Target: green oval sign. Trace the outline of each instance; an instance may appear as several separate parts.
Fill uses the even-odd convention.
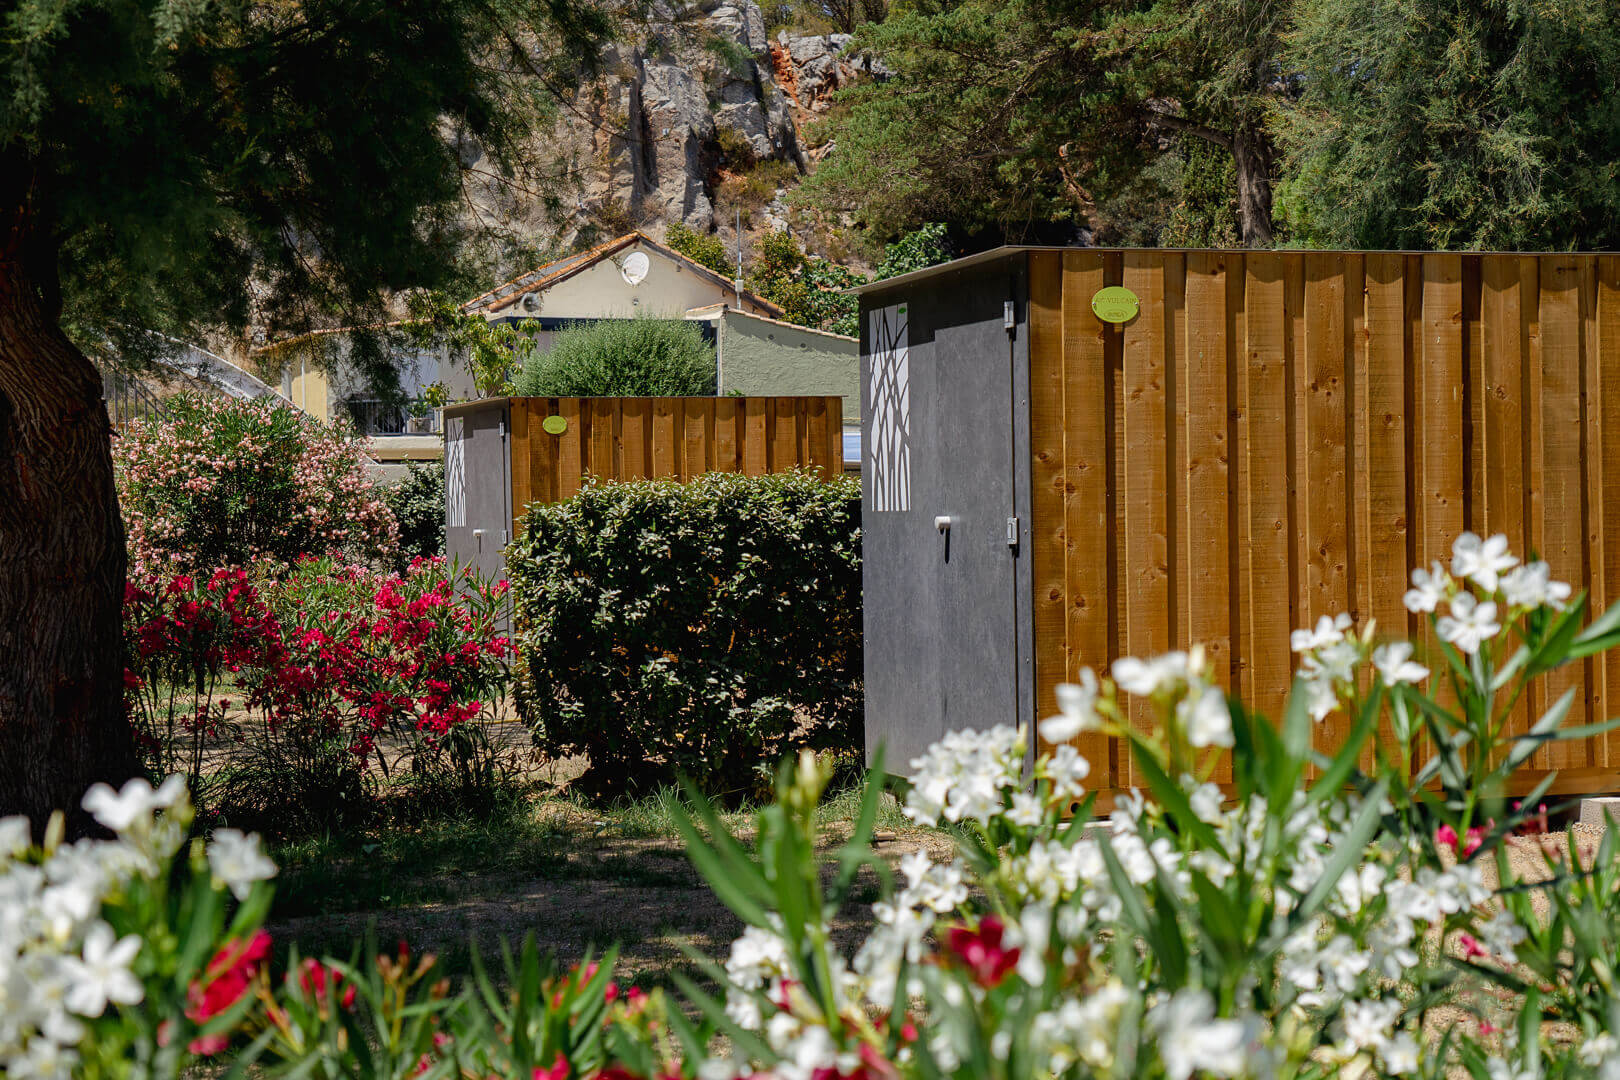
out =
[[[553,435],[561,435],[565,433],[568,425],[566,419],[559,415],[551,415],[544,420],[542,426],[544,431]]]
[[[1121,286],[1111,286],[1099,290],[1093,297],[1091,305],[1094,313],[1100,320],[1111,323],[1120,324],[1128,322],[1136,317],[1139,312],[1139,300],[1134,292]]]

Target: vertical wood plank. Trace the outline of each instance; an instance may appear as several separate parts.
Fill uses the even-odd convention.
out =
[[[1250,706],[1269,717],[1280,720],[1291,672],[1288,641],[1291,628],[1289,563],[1292,540],[1288,530],[1288,401],[1286,375],[1288,329],[1283,256],[1273,252],[1251,252],[1245,256],[1246,377],[1239,384],[1247,430],[1241,468],[1243,476],[1242,499],[1248,534],[1248,568],[1245,648],[1251,689]]]
[[[827,399],[821,398],[810,398],[805,401],[807,420],[807,444],[805,454],[806,465],[825,479],[830,476],[831,463],[829,455]]]
[[[792,467],[796,459],[797,450],[796,399],[789,397],[771,398],[770,425],[771,429],[767,457],[769,470],[774,473],[784,471]]]
[[[652,398],[651,476],[655,479],[673,478],[679,474],[679,399],[667,397]]]
[[[1076,679],[1084,667],[1106,676],[1112,658],[1110,651],[1109,554],[1118,544],[1109,509],[1112,484],[1109,462],[1112,401],[1105,344],[1111,327],[1097,319],[1090,306],[1091,297],[1105,285],[1105,255],[1071,250],[1062,254],[1061,313],[1063,471],[1063,534],[1064,652],[1062,666],[1065,678]],[[1108,739],[1090,732],[1075,740],[1078,751],[1092,763],[1095,787],[1116,787]]]
[[[614,479],[620,475],[620,463],[617,448],[616,429],[619,419],[619,399],[611,398],[586,398],[590,418],[589,455],[586,471],[602,479]]]
[[[843,431],[842,398],[830,396],[827,400],[827,419],[828,457],[829,465],[827,479],[843,475]]]
[[[1029,257],[1031,520],[1030,525],[1033,590],[1034,657],[1037,717],[1051,715],[1056,709],[1054,686],[1072,677],[1066,615],[1068,598],[1067,555],[1071,542],[1067,510],[1065,441],[1073,435],[1065,420],[1065,257],[1056,252],[1034,252]],[[1098,786],[1108,787],[1106,762],[1092,773]]]
[[[1481,447],[1483,511],[1479,518],[1481,535],[1506,535],[1512,551],[1522,559],[1528,558],[1525,513],[1525,432],[1523,418],[1525,372],[1521,278],[1518,256],[1489,253],[1481,257],[1480,282],[1481,383],[1479,389],[1482,423],[1475,431]],[[1528,698],[1521,697],[1507,720],[1507,732],[1525,732],[1530,722]]]
[[[651,476],[650,445],[652,400],[645,397],[623,398],[620,403],[620,478],[627,480],[647,479]]]
[[[1527,552],[1535,552],[1544,560],[1545,538],[1544,500],[1545,456],[1543,440],[1542,394],[1543,384],[1540,306],[1542,258],[1532,255],[1519,258],[1521,307],[1521,351],[1524,361],[1522,418],[1524,427],[1525,527]],[[1531,683],[1525,695],[1531,719],[1541,716],[1548,704],[1546,680],[1538,679]],[[1544,769],[1547,758],[1544,752],[1539,752],[1527,764]]]
[[[1030,548],[1033,587],[1032,612],[1037,719],[1056,713],[1055,686],[1068,678],[1066,627],[1067,588],[1065,579],[1068,524],[1065,513],[1066,492],[1064,290],[1062,256],[1056,252],[1032,252],[1028,257],[1031,493]]]
[[[768,400],[759,398],[748,398],[743,401],[742,471],[749,476],[764,475],[767,471],[767,438],[766,427],[768,416]]]
[[[530,474],[531,465],[530,434],[531,399],[514,398],[509,401],[511,432],[509,451],[510,457],[511,509],[513,516],[511,536],[515,538],[519,535],[525,510],[534,497]]]
[[[1595,615],[1606,610],[1612,598],[1605,573],[1606,474],[1608,462],[1603,453],[1605,420],[1602,407],[1606,374],[1601,363],[1601,343],[1598,317],[1599,279],[1599,259],[1594,254],[1580,257],[1582,346],[1583,473],[1585,482],[1585,503],[1583,510],[1586,579],[1589,592],[1589,611]],[[1587,723],[1602,720],[1610,715],[1608,704],[1608,656],[1596,656],[1585,661]],[[1606,739],[1594,738],[1581,742],[1581,761],[1586,766],[1605,764]]]
[[[741,406],[739,399],[732,397],[723,397],[716,400],[715,407],[713,467],[716,471],[735,472],[740,470],[739,439],[739,425]]]
[[[560,457],[559,450],[560,438],[544,431],[541,425],[546,417],[558,414],[558,398],[538,399],[539,423],[531,422],[530,441],[530,482],[534,500],[549,503],[558,502],[560,488],[559,471]]]
[[[1358,412],[1361,422],[1355,437],[1364,447],[1365,468],[1358,469],[1358,505],[1363,508],[1365,542],[1357,548],[1363,559],[1357,580],[1364,600],[1363,616],[1375,620],[1381,637],[1406,639],[1408,619],[1402,600],[1409,570],[1409,537],[1406,369],[1406,259],[1399,254],[1379,253],[1366,256],[1364,355],[1356,381],[1358,398],[1366,404]]]
[[[1463,386],[1462,291],[1461,256],[1453,254],[1430,254],[1423,256],[1422,341],[1418,366],[1416,465],[1422,496],[1417,502],[1419,561],[1424,567],[1435,561],[1449,566],[1452,544],[1463,529],[1463,455],[1467,452],[1462,443]]]
[[[1229,685],[1231,669],[1230,573],[1228,519],[1229,462],[1227,385],[1228,351],[1228,255],[1220,252],[1193,252],[1186,255],[1184,346],[1178,353],[1177,413],[1186,417],[1181,444],[1177,567],[1178,595],[1184,596],[1187,639],[1202,644],[1221,684]],[[1221,778],[1229,778],[1230,764],[1222,763]]]
[[[710,465],[709,454],[710,450],[708,433],[712,425],[713,398],[679,398],[681,409],[680,420],[681,428],[682,450],[679,475],[682,480],[690,480],[708,470]]]
[[[582,428],[583,412],[580,398],[558,398],[556,402],[557,415],[561,416],[567,427],[557,439],[557,502],[573,497],[580,490],[584,469],[585,440]]]
[[[1168,520],[1165,441],[1166,427],[1167,340],[1165,331],[1164,274],[1162,263],[1153,253],[1128,251],[1124,255],[1123,284],[1141,299],[1140,315],[1123,329],[1125,533],[1122,545],[1127,654],[1149,658],[1170,648]],[[1132,700],[1128,705],[1132,725],[1146,729],[1151,722],[1146,701]],[[1135,783],[1134,768],[1128,778]]]
[[[1580,259],[1562,254],[1543,258],[1541,270],[1540,327],[1542,358],[1542,414],[1544,538],[1542,557],[1550,564],[1555,578],[1573,582],[1585,581],[1581,462],[1583,431],[1581,401],[1582,330],[1580,316]],[[1546,693],[1549,706],[1571,687],[1577,692],[1567,723],[1585,723],[1584,680],[1579,665],[1567,665],[1546,675]],[[1559,769],[1584,765],[1583,747],[1567,742],[1551,742],[1544,748],[1546,768]]]
[[[1603,547],[1601,562],[1594,562],[1593,578],[1602,577],[1608,604],[1620,600],[1620,256],[1605,255],[1598,258],[1596,303],[1594,314],[1596,346],[1595,365],[1601,370],[1594,402],[1588,404],[1602,416],[1601,440],[1595,454],[1601,461],[1602,511],[1594,516],[1609,541]],[[1620,731],[1610,731],[1593,745],[1593,763],[1610,767],[1620,763]],[[1603,655],[1606,689],[1620,693],[1620,651],[1613,650]],[[1617,711],[1611,694],[1608,706],[1593,719],[1605,719]]]

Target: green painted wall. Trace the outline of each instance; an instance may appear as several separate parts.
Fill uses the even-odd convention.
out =
[[[727,310],[721,316],[718,339],[721,394],[739,393],[752,396],[835,395],[843,398],[843,420],[847,425],[860,421],[859,345],[856,339],[828,334]]]

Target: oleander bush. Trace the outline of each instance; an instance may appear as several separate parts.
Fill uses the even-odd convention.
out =
[[[133,577],[125,589],[126,707],[154,775],[180,774],[204,807],[292,827],[319,827],[367,812],[381,783],[417,782],[476,806],[489,802],[498,783],[495,754],[479,721],[500,709],[507,692],[509,640],[500,628],[506,586],[446,567],[442,559],[417,559],[399,575],[317,559],[304,559],[275,579],[253,579],[243,570]]]
[[[118,491],[133,565],[138,571],[198,573],[222,567],[252,568],[256,573],[272,573],[310,554],[381,565],[391,562],[397,541],[397,525],[366,469],[362,447],[340,423],[331,428],[279,398],[245,401],[186,392],[169,400],[161,419],[132,421],[113,444]]]
[[[859,485],[849,478],[827,483],[806,472],[759,477],[711,472],[686,484],[671,481],[591,484],[570,501],[533,507],[507,557],[516,621],[518,706],[546,755],[587,754],[591,769],[578,783],[597,796],[655,789],[684,774],[711,793],[735,797],[753,792],[782,754],[802,748],[849,750],[863,745]]]
[[[895,789],[909,818],[950,841],[906,855],[896,876],[872,845],[885,784],[874,771],[850,832],[829,838],[816,825],[831,765],[807,750],[777,769],[776,796],[740,838],[696,789],[666,801],[696,867],[745,926],[721,963],[695,957],[714,990],[678,974],[681,1004],[614,984],[611,959],[560,972],[528,944],[492,979],[480,960],[463,986],[435,977],[433,959],[357,943],[348,959],[291,957],[273,974],[263,922],[273,869],[253,838],[223,829],[178,861],[189,811],[180,782],[92,789],[83,805],[117,838],[63,845],[59,817],[34,848],[27,821],[0,820],[1,1071],[11,1076],[177,1077],[195,1068],[293,1078],[514,1077],[526,1080],[1246,1080],[1408,1077],[1418,1080],[1610,1080],[1620,1072],[1620,1003],[1614,970],[1620,914],[1620,841],[1539,846],[1515,835],[1537,819],[1551,776],[1520,802],[1506,795],[1514,770],[1547,743],[1600,734],[1615,722],[1568,729],[1569,690],[1524,730],[1511,720],[1526,688],[1553,671],[1620,645],[1620,604],[1588,622],[1586,605],[1540,563],[1520,565],[1500,538],[1463,536],[1450,566],[1417,571],[1405,605],[1427,618],[1435,646],[1424,652],[1339,616],[1293,635],[1300,666],[1284,716],[1274,725],[1225,695],[1201,649],[1116,661],[1106,678],[1085,670],[1038,728],[1044,749],[1029,763],[1026,732],[1002,725],[951,734],[914,761]],[[1145,786],[1097,817],[1087,762],[1068,740],[1090,730],[1127,740]],[[1331,754],[1311,750],[1314,725],[1340,713],[1349,733]],[[849,941],[849,907],[877,881],[869,934]],[[1523,877],[1508,855],[1517,842],[1539,859]],[[1229,754],[1231,783],[1211,782],[1220,754]],[[1126,699],[1147,703],[1148,725],[1129,713]]]

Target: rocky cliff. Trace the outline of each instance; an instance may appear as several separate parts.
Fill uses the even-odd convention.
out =
[[[848,35],[798,35],[783,31],[772,40],[755,0],[699,0],[655,5],[654,17],[605,52],[600,75],[561,103],[551,136],[534,150],[536,176],[544,181],[545,197],[493,178],[479,191],[479,212],[523,235],[555,234],[566,247],[588,229],[610,233],[637,226],[656,232],[675,220],[701,231],[729,231],[730,220],[715,221],[723,181],[770,162],[782,162],[771,173],[786,186],[813,167],[821,152],[805,147],[805,123],[828,108],[834,91],[874,72],[873,61],[850,51]],[[779,200],[755,225],[781,225]]]

